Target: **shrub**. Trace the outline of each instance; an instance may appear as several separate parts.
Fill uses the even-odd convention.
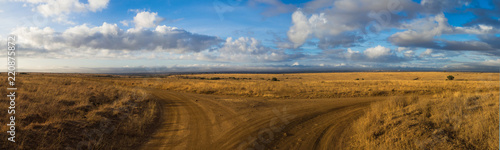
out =
[[[451,75],[450,75],[448,76],[447,77],[448,80],[453,80],[455,77]]]
[[[273,77],[271,81],[280,81],[275,77]]]

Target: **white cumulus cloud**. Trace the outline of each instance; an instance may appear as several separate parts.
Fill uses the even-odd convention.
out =
[[[148,28],[155,27],[161,22],[165,20],[164,18],[158,16],[157,12],[153,12],[141,11],[140,13],[139,11],[133,19],[133,23],[134,23],[136,28]]]
[[[377,47],[369,48],[364,51],[364,53],[367,57],[371,59],[375,59],[380,57],[392,55],[391,50],[388,48],[378,45]]]
[[[180,53],[199,52],[210,48],[222,42],[218,37],[196,34],[178,28],[165,26],[158,26],[153,30],[132,30],[134,29],[124,30],[120,29],[116,24],[103,23],[101,26],[91,27],[85,24],[73,27],[61,32],[57,32],[53,29],[48,27],[42,29],[37,27],[23,27],[17,28],[11,33],[18,36],[20,48],[37,52],[41,54],[49,55],[53,54],[58,55],[64,55],[64,53],[71,57],[77,57],[80,55],[87,54],[92,57],[94,52],[101,52],[105,55],[108,54],[110,55],[118,53],[134,51],[158,51]]]
[[[73,23],[67,20],[69,14],[75,12],[79,13],[88,11],[95,12],[100,11],[104,9],[108,6],[109,0],[88,0],[87,3],[80,2],[79,0],[15,0],[18,1],[23,2],[29,6],[33,8],[32,10],[37,12],[46,17],[52,17],[54,21],[65,23]]]
[[[292,21],[294,25],[291,27],[290,28],[287,34],[290,41],[292,41],[294,44],[294,48],[296,48],[302,45],[308,38],[310,36],[308,35],[312,33],[311,28],[306,16],[299,10],[299,11],[294,12],[292,15]]]
[[[222,61],[250,62],[263,62],[284,61],[289,60],[293,58],[299,57],[301,55],[293,54],[287,54],[281,49],[275,49],[262,45],[261,42],[254,38],[244,37],[240,37],[234,40],[232,37],[228,37],[223,45],[219,48],[210,53],[206,54],[206,58],[208,59]]]
[[[431,55],[433,51],[432,49],[427,49],[419,55],[421,56],[419,57],[422,57],[431,56]]]

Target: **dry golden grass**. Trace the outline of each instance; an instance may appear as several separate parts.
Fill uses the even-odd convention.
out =
[[[287,98],[323,98],[389,96],[390,100],[374,104],[370,110],[354,124],[353,129],[357,134],[354,139],[360,145],[353,145],[353,148],[366,149],[420,149],[431,148],[458,149],[498,149],[498,111],[499,73],[435,72],[375,72],[367,73],[356,73],[315,73],[293,74],[211,74],[175,75],[151,77],[66,74],[32,74],[19,76],[17,111],[16,117],[19,136],[16,145],[23,149],[59,149],[80,147],[85,148],[89,146],[95,149],[123,149],[136,147],[150,130],[158,111],[156,102],[147,96],[145,89],[153,88],[195,93],[252,97]],[[13,145],[3,139],[0,149],[4,149]],[[456,76],[454,81],[445,80],[448,75]],[[6,85],[0,85],[0,92],[6,93]],[[0,116],[7,116],[7,111],[0,111]],[[0,131],[5,133],[7,126],[1,126]],[[0,122],[6,122],[8,118],[2,117]],[[8,135],[4,134],[0,138],[6,139]],[[0,81],[6,83],[5,78]],[[280,81],[271,81],[275,78]]]
[[[351,148],[360,149],[427,149],[431,148],[444,149],[498,149],[498,127],[499,105],[498,101],[499,83],[499,73],[436,72],[382,72],[380,73],[331,73],[297,74],[215,74],[175,75],[158,78],[116,80],[110,81],[117,85],[137,86],[207,94],[229,95],[255,97],[290,98],[322,98],[388,96],[393,98],[387,101],[373,104],[372,108],[360,120],[353,124],[355,145]],[[445,79],[449,75],[455,76],[455,80],[451,81]],[[274,76],[280,81],[271,81]]]
[[[126,78],[111,80],[112,84],[128,86],[155,88],[186,92],[191,92],[205,94],[229,95],[255,97],[286,98],[327,98],[350,97],[382,96],[405,95],[411,94],[426,95],[438,94],[444,92],[452,92],[461,91],[465,89],[479,92],[498,91],[499,89],[498,83],[499,79],[498,73],[475,73],[453,72],[376,72],[374,73],[315,73],[293,74],[207,74],[185,75],[174,75],[157,78]],[[456,76],[454,81],[445,81],[448,75]],[[276,77],[279,81],[272,81],[272,77]],[[209,80],[213,78],[221,78],[218,80]]]
[[[499,93],[498,92],[473,93],[451,92],[446,92],[432,96],[422,96],[394,97],[386,101],[373,104],[371,108],[367,113],[352,125],[355,132],[353,148],[356,149],[492,149],[499,149]],[[465,88],[463,92],[467,92]]]
[[[14,144],[6,140],[1,140],[0,149],[5,149],[15,147],[19,149],[85,149],[89,148],[96,149],[131,149],[141,142],[141,137],[145,137],[157,114],[156,102],[150,99],[144,90],[115,86],[106,83],[86,80],[89,75],[63,74],[20,74],[18,78],[16,108],[16,143]],[[0,118],[0,122],[7,122],[7,111],[0,111],[0,116],[6,116]],[[9,128],[4,125],[0,127],[0,132],[5,133]],[[0,92],[7,93],[5,84],[1,84]],[[1,139],[7,139],[7,134],[1,134]],[[3,77],[0,82],[7,83]]]

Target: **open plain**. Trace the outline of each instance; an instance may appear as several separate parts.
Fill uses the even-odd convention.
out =
[[[21,115],[19,142],[22,148],[73,149],[83,148],[112,149],[295,149],[426,149],[430,148],[453,149],[498,149],[499,73],[447,72],[354,72],[350,73],[255,74],[193,74],[136,76],[129,75],[57,74],[32,73],[21,75],[19,108]],[[455,80],[446,80],[448,75],[453,75]],[[0,132],[6,132],[6,128],[2,127]],[[35,134],[44,136],[40,137],[29,136]],[[9,143],[0,144],[7,147]]]

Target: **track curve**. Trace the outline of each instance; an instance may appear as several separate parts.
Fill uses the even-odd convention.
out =
[[[151,93],[158,99],[161,109],[160,126],[148,141],[141,148],[146,150],[157,149],[246,149],[250,148],[257,149],[341,149],[348,145],[349,131],[352,122],[362,115],[371,102],[386,99],[386,97],[352,98],[318,99],[276,99],[254,98],[241,98],[229,96],[217,96],[175,92],[163,90],[152,90]]]

